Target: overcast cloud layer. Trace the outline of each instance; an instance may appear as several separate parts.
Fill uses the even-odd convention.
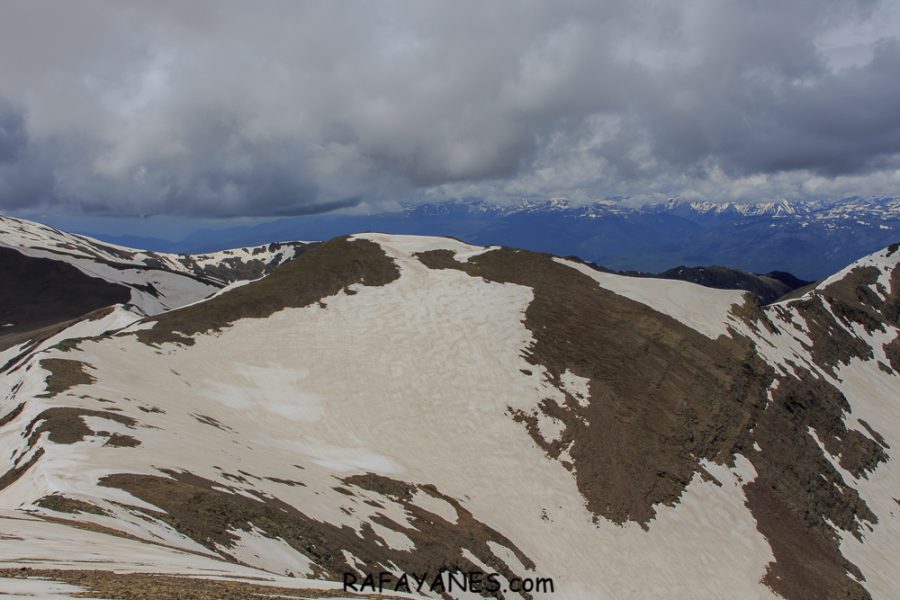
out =
[[[751,200],[896,195],[900,187],[900,12],[896,3],[820,0],[773,1],[479,2],[75,2],[0,2],[0,209],[123,215],[165,214],[207,216],[300,214],[346,207],[377,211],[405,202],[471,196],[514,202],[523,197],[568,197],[577,201],[626,196],[639,203],[666,199]]]

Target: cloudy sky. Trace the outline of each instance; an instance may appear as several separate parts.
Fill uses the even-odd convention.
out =
[[[811,0],[558,1],[346,2],[123,2],[0,0],[0,211],[68,215],[217,217],[294,215],[338,209],[364,211],[390,210],[399,204],[478,196],[501,202],[563,196],[578,201],[625,196],[635,203],[674,197],[715,200],[796,199],[893,195],[900,193],[900,7],[898,2]]]

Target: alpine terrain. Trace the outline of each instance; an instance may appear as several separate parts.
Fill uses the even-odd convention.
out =
[[[93,311],[92,319],[105,319],[111,324],[125,324],[140,316],[152,315],[207,298],[227,287],[261,277],[305,250],[309,244],[299,242],[271,244],[197,255],[147,252],[104,243],[87,237],[69,234],[41,224],[0,215],[0,350],[21,341],[29,341],[29,349],[56,334],[73,320]]]
[[[694,272],[667,279],[609,273],[577,260],[506,247],[471,245],[449,238],[368,233],[339,237],[320,244],[281,244],[196,256],[137,251],[2,217],[3,336],[0,348],[0,594],[118,598],[385,597],[859,599],[900,597],[900,462],[900,245],[887,246],[788,299],[766,303],[746,291],[701,287],[717,274]],[[498,588],[452,589],[454,573],[494,573]],[[443,581],[445,586],[417,585],[414,576]]]

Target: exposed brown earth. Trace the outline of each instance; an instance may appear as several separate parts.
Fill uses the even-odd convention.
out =
[[[233,530],[248,531],[255,527],[271,537],[280,538],[315,562],[323,576],[339,580],[343,572],[354,572],[353,566],[347,563],[343,550],[350,552],[373,570],[393,564],[406,573],[434,573],[443,568],[479,570],[477,566],[463,556],[462,551],[466,547],[476,557],[502,574],[512,576],[515,572],[486,545],[490,540],[508,548],[529,568],[534,564],[504,536],[477,520],[455,500],[441,494],[431,486],[421,487],[371,474],[345,479],[346,485],[383,494],[398,503],[411,515],[413,528],[401,525],[382,515],[376,517],[376,522],[408,536],[417,546],[409,551],[393,549],[366,523],[361,538],[353,528],[318,521],[309,517],[293,506],[273,497],[261,497],[257,500],[223,490],[224,485],[188,473],[163,470],[168,477],[124,473],[105,476],[100,485],[121,489],[162,510],[151,515],[164,521],[180,532],[215,552],[219,552],[218,547],[232,547],[237,540]],[[412,494],[417,489],[448,502],[457,510],[460,519],[454,524],[411,503]]]
[[[302,487],[306,487],[306,484],[301,481],[284,479],[275,477],[265,477],[267,480],[284,485],[291,487],[295,487],[299,486]]]
[[[87,436],[95,435],[94,431],[87,426],[82,417],[87,416],[99,417],[120,423],[129,427],[133,427],[137,424],[134,419],[114,412],[73,407],[52,407],[43,411],[32,420],[25,429],[23,436],[28,438],[28,448],[33,447],[42,433],[48,432],[48,439],[52,442],[58,444],[71,444],[82,441]]]
[[[129,435],[117,433],[113,433],[104,444],[104,446],[113,447],[135,447],[140,446],[140,441]]]
[[[540,408],[566,425],[558,449],[569,447],[573,471],[579,488],[594,516],[618,523],[633,521],[646,527],[656,514],[655,505],[676,503],[704,458],[721,462],[728,460],[738,439],[748,430],[765,404],[767,388],[773,374],[745,342],[722,338],[715,342],[670,317],[600,287],[593,279],[545,255],[501,248],[459,263],[449,251],[432,251],[418,255],[431,268],[455,268],[491,281],[522,284],[534,289],[534,299],[526,310],[524,323],[536,340],[527,351],[528,362],[546,368],[549,381],[566,394],[560,379],[566,370],[589,380],[591,402],[583,407],[568,393],[563,407],[548,398]]]
[[[885,325],[900,326],[900,266],[895,267],[891,274],[889,290],[877,282],[881,272],[875,267],[868,266],[855,268],[843,278],[818,291],[813,297],[796,301],[793,305],[807,322],[812,340],[810,351],[816,364],[833,375],[834,368],[840,364],[848,364],[854,357],[865,361],[873,358],[872,350],[863,340],[851,334],[838,324],[826,308],[826,304],[844,325],[858,324],[868,332],[885,331]],[[888,354],[895,371],[900,364],[895,365],[893,350]],[[871,287],[877,287],[880,294],[876,294]]]
[[[841,416],[849,409],[846,399],[831,385],[805,371],[802,379],[782,377],[772,403],[760,416],[752,433],[747,435],[741,451],[751,460],[757,472],[756,480],[744,486],[747,504],[757,521],[757,529],[769,540],[775,559],[770,565],[763,581],[785,598],[869,598],[868,594],[858,581],[863,579],[861,572],[840,554],[838,535],[828,522],[859,537],[863,522],[875,523],[877,519],[866,504],[827,459],[807,428],[812,428],[829,453],[840,458],[840,465],[858,477],[864,477],[887,457],[883,446],[855,430],[848,431]],[[751,448],[754,442],[762,449],[758,452]]]
[[[433,268],[453,268],[490,281],[525,285],[534,289],[534,299],[526,310],[524,323],[536,339],[526,355],[530,363],[545,367],[548,380],[566,395],[562,404],[546,398],[534,412],[511,411],[548,455],[557,459],[565,448],[573,460],[562,463],[571,469],[588,507],[595,515],[620,524],[630,520],[651,528],[657,504],[675,505],[695,474],[703,475],[700,458],[729,465],[739,452],[750,460],[759,476],[745,487],[748,506],[776,556],[763,581],[789,600],[822,597],[867,598],[860,571],[840,554],[838,535],[828,522],[859,536],[861,523],[877,519],[857,493],[845,483],[807,429],[814,429],[829,455],[839,456],[841,467],[862,478],[888,457],[878,438],[847,429],[842,420],[850,405],[836,388],[798,366],[799,378],[781,377],[771,403],[765,396],[776,373],[758,356],[751,342],[737,334],[712,341],[661,313],[600,288],[593,280],[543,255],[501,248],[458,263],[450,251],[438,250],[418,254],[420,261]],[[865,355],[868,346],[835,323],[817,297],[798,306],[811,326],[820,366],[830,369],[849,355]],[[884,308],[869,312],[866,294],[856,301],[846,293],[864,282],[852,281],[834,288],[828,301],[845,305],[844,319],[884,318]],[[567,393],[560,379],[565,370],[589,379],[590,401],[583,407]],[[775,329],[767,314],[751,302],[736,313],[756,330]],[[564,423],[559,440],[543,440],[536,423],[541,413]]]
[[[884,345],[883,348],[892,368],[894,372],[900,373],[900,334],[892,340],[892,341]]]
[[[900,325],[900,264],[892,270],[889,282],[890,290],[888,297],[881,307],[881,312],[886,321],[895,326]]]
[[[900,266],[893,268],[890,279],[890,290],[878,282],[881,272],[878,268],[870,266],[856,268],[839,280],[822,289],[822,294],[828,301],[836,315],[846,323],[854,322],[860,324],[869,332],[884,331],[884,323],[895,326],[900,325]],[[877,289],[879,293],[874,292],[873,287]]]
[[[98,515],[109,515],[107,511],[92,503],[67,497],[61,494],[52,494],[43,497],[34,503],[35,505],[58,512],[75,514],[78,513],[86,513]]]
[[[223,431],[229,431],[230,428],[220,423],[219,421],[212,417],[207,415],[193,414],[192,412],[191,416],[196,420],[201,423],[205,425],[211,426]]]
[[[1,418],[0,419],[0,427],[4,426],[12,421],[22,413],[25,407],[25,403],[23,402],[15,407]]]
[[[826,300],[819,294],[795,301],[792,305],[804,319],[808,327],[808,333],[812,343],[807,349],[816,365],[831,375],[835,375],[835,368],[842,364],[846,365],[854,358],[869,360],[874,357],[871,348],[861,339],[851,334],[836,322],[825,306]]]
[[[83,362],[74,360],[54,358],[48,358],[40,361],[40,367],[50,372],[46,380],[46,396],[53,396],[64,392],[78,385],[94,383],[95,378],[87,372],[88,364]]]
[[[778,335],[779,331],[775,326],[767,313],[762,307],[756,297],[750,294],[744,294],[743,302],[732,306],[731,313],[743,321],[749,328],[760,334],[760,325],[769,333]]]
[[[776,560],[770,565],[764,581],[785,598],[866,598],[870,596],[859,582],[863,579],[860,570],[841,555],[839,538],[829,522],[860,538],[864,522],[873,524],[878,520],[856,491],[848,485],[825,457],[807,429],[811,427],[830,455],[839,457],[840,466],[858,477],[866,477],[880,463],[888,459],[884,438],[863,421],[859,422],[870,436],[846,428],[843,417],[851,408],[839,390],[803,369],[800,378],[782,377],[773,402],[754,429],[753,438],[763,450],[761,456],[749,455],[758,473],[757,479],[745,486],[746,498],[761,531],[768,539]],[[826,301],[835,315],[848,326],[854,322],[869,331],[884,331],[885,324],[898,326],[895,308],[900,291],[897,268],[892,273],[891,290],[878,289],[887,300],[871,291],[881,273],[874,267],[858,268],[810,298],[792,304],[807,321],[813,341],[812,353],[815,363],[830,373],[840,363],[848,363],[852,358],[871,359],[873,354],[863,341],[841,328],[824,308]]]
[[[414,563],[405,572],[435,572],[440,569],[467,571],[481,570],[463,555],[463,549],[467,549],[489,567],[508,579],[517,576],[505,562],[496,556],[488,545],[488,541],[496,542],[512,551],[524,567],[531,570],[535,568],[534,563],[506,537],[479,521],[455,499],[439,492],[433,485],[415,485],[372,473],[344,478],[345,484],[377,493],[399,503],[411,518],[409,527],[397,523],[383,515],[377,515],[372,522],[406,535],[415,545]],[[453,507],[457,515],[457,522],[453,524],[413,503],[413,495],[418,491],[445,502]],[[365,529],[369,535],[375,534],[367,524]]]
[[[172,342],[192,345],[194,334],[220,330],[237,320],[247,318],[264,318],[283,308],[309,306],[339,292],[350,285],[382,286],[398,278],[400,271],[377,244],[366,240],[351,241],[346,238],[337,238],[314,248],[272,272],[269,276],[253,284],[239,288],[206,302],[165,313],[150,320],[155,322],[154,327],[136,332],[139,341],[153,345]]]
[[[881,434],[874,430],[872,428],[865,420],[858,419],[858,423],[866,430],[871,437],[873,439],[881,446],[885,449],[890,449],[890,447],[885,440]]]
[[[28,471],[41,457],[45,452],[43,448],[39,448],[31,457],[28,461],[20,465],[16,465],[1,476],[0,477],[0,490],[4,489],[16,481]]]

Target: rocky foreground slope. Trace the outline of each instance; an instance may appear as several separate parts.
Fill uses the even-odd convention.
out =
[[[84,588],[113,597],[175,597],[189,585],[196,597],[241,597],[246,594],[332,596],[346,573],[436,573],[440,570],[496,572],[505,590],[516,578],[553,578],[553,598],[892,598],[900,595],[900,578],[894,565],[900,545],[900,470],[893,454],[900,445],[900,251],[896,245],[857,262],[797,299],[762,307],[741,292],[603,273],[573,261],[507,248],[469,246],[449,239],[368,234],[336,239],[309,250],[262,279],[151,318],[85,321],[55,344],[5,367],[0,380],[0,563],[3,586],[59,586],[60,595]]]

